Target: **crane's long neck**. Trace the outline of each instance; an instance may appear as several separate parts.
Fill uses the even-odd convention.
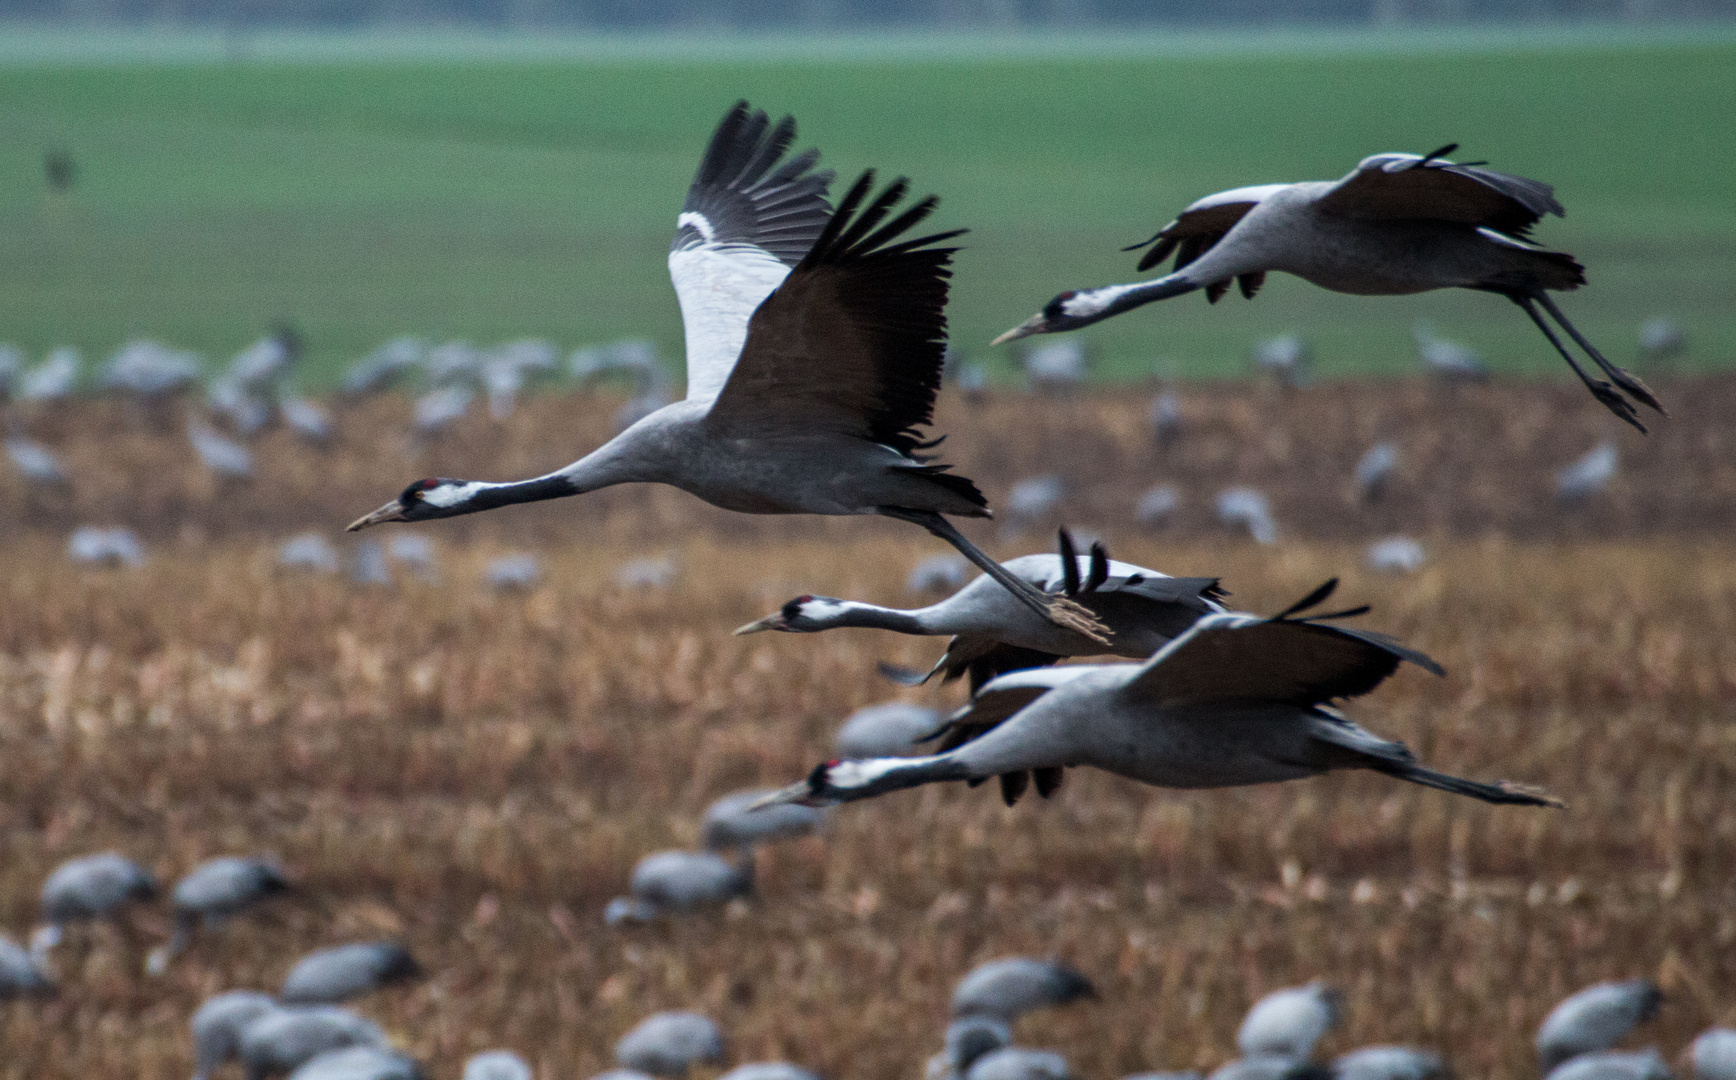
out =
[[[934,625],[933,608],[904,610],[847,600],[826,600],[821,608],[818,601],[804,614],[815,621],[823,624],[823,628],[873,628],[911,635],[935,635],[949,632]]]
[[[844,761],[822,766],[824,784],[815,794],[828,801],[848,802],[931,783],[970,779],[972,772],[953,751],[944,754],[914,758],[887,758]],[[809,780],[810,787],[821,777],[817,776]]]
[[[427,498],[437,506],[442,505],[436,500],[444,497],[451,507],[451,515],[494,509],[504,506],[576,495],[623,483],[662,480],[661,476],[623,438],[629,431],[561,470],[528,480],[502,483],[479,481],[468,482],[451,495],[432,491]]]
[[[1130,284],[1114,285],[1077,293],[1062,303],[1062,312],[1074,328],[1096,322],[1149,303],[1185,294],[1201,287],[1205,283],[1192,280],[1190,267],[1151,281]]]

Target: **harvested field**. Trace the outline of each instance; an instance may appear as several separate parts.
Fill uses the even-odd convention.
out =
[[[1736,808],[1736,544],[1731,543],[1733,379],[1660,386],[1678,415],[1647,442],[1623,434],[1574,387],[1322,386],[1287,398],[1228,386],[1184,390],[1188,432],[1160,458],[1148,445],[1144,392],[1040,403],[1004,398],[942,416],[951,458],[998,499],[1014,477],[1055,467],[1080,487],[1066,518],[1104,531],[1118,556],[1180,574],[1221,574],[1239,606],[1268,611],[1341,574],[1343,600],[1377,605],[1366,620],[1440,658],[1447,680],[1407,670],[1350,711],[1441,770],[1542,784],[1569,802],[1565,812],[1489,807],[1370,775],[1340,775],[1256,790],[1174,793],[1075,770],[1054,800],[1003,808],[992,789],[930,788],[836,810],[826,835],[760,853],[756,899],[679,922],[605,931],[599,913],[643,853],[696,841],[699,811],[726,790],[791,781],[827,754],[832,728],[853,707],[894,696],[873,662],[928,663],[940,644],[867,632],[733,638],[727,631],[803,590],[899,601],[908,569],[937,547],[908,526],[729,519],[676,492],[625,489],[556,506],[421,527],[441,547],[441,582],[387,590],[277,569],[272,543],[296,528],[335,528],[425,471],[506,477],[560,463],[604,434],[612,403],[535,402],[502,430],[475,418],[448,441],[413,452],[400,440],[403,402],[354,407],[330,452],[295,451],[279,432],[259,442],[260,477],[220,488],[191,465],[178,422],[81,402],[32,426],[76,471],[71,491],[29,497],[7,476],[0,639],[0,929],[27,932],[43,876],[63,857],[115,847],[171,878],[210,854],[273,850],[298,874],[299,892],[200,940],[161,981],[140,975],[145,951],[169,929],[160,907],[63,945],[58,999],[0,1005],[0,1077],[184,1078],[191,1066],[186,1020],[202,996],[231,987],[272,987],[305,949],[364,936],[401,936],[433,974],[359,1004],[444,1080],[473,1048],[513,1046],[547,1078],[590,1077],[635,1020],[660,1007],[699,1007],[725,1026],[732,1062],[787,1057],[834,1079],[915,1075],[938,1044],[950,986],[973,962],[1017,951],[1064,956],[1097,981],[1104,999],[1023,1021],[1020,1042],[1064,1051],[1084,1078],[1226,1060],[1242,1010],[1267,989],[1320,976],[1346,990],[1347,1020],[1324,1050],[1388,1041],[1440,1047],[1462,1077],[1534,1077],[1530,1032],[1558,996],[1598,977],[1653,975],[1671,996],[1644,1038],[1674,1055],[1703,1026],[1736,1020]],[[141,570],[79,570],[63,557],[65,528],[80,521],[138,525],[156,546]],[[1265,549],[1208,524],[1209,495],[1232,481],[1266,485],[1287,538]],[[1625,461],[1612,490],[1568,515],[1550,502],[1554,468],[1613,432]],[[1405,482],[1375,511],[1357,510],[1342,491],[1355,456],[1382,434],[1400,440]],[[1361,570],[1362,541],[1402,527],[1429,540],[1431,563],[1396,579]],[[477,583],[481,563],[509,546],[542,548],[549,573],[528,593],[494,593]],[[1140,535],[1126,507],[1158,478],[1182,485],[1189,510],[1169,534]],[[671,588],[626,590],[613,581],[623,560],[667,550],[680,568]],[[945,707],[961,693],[948,686],[896,694]],[[1006,555],[1047,545],[1036,532],[994,548]]]

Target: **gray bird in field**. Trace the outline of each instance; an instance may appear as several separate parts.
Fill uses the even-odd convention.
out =
[[[415,337],[403,336],[389,340],[367,356],[353,364],[346,370],[340,382],[340,391],[347,395],[363,395],[383,389],[399,378],[420,366],[429,349],[426,342]]]
[[[65,470],[51,450],[42,444],[22,436],[9,436],[4,442],[7,457],[19,474],[33,484],[51,486],[64,484],[66,480]]]
[[[1053,394],[1066,393],[1083,384],[1088,376],[1088,355],[1081,342],[1075,340],[1041,343],[1027,349],[1023,361],[1023,367],[1028,387],[1035,392]]]
[[[4,935],[0,935],[0,1001],[18,997],[51,995],[55,989],[53,979],[41,968],[38,957]]]
[[[642,921],[664,915],[684,913],[698,907],[720,904],[752,893],[754,873],[751,853],[732,862],[713,852],[672,851],[655,852],[642,858],[634,868],[630,882],[630,896],[613,899],[605,910],[605,922],[612,925],[622,921]]]
[[[1562,1063],[1577,1056],[1612,1049],[1638,1025],[1655,1017],[1664,998],[1657,985],[1643,978],[1599,983],[1583,989],[1562,1000],[1543,1020],[1535,1040],[1541,1071],[1547,1075]]]
[[[101,389],[117,391],[146,399],[157,398],[189,388],[198,382],[202,374],[202,366],[197,356],[147,340],[134,340],[123,345],[111,358],[99,381]]]
[[[225,856],[212,859],[200,864],[177,882],[170,894],[175,923],[170,941],[151,954],[148,962],[151,973],[160,975],[171,959],[187,947],[196,928],[218,929],[232,916],[265,899],[289,889],[289,882],[276,862],[266,858]]]
[[[833,208],[825,196],[830,174],[811,171],[818,157],[812,150],[779,163],[795,136],[793,119],[776,123],[742,102],[730,110],[713,135],[678,220],[669,266],[687,333],[687,396],[646,416],[589,454],[545,476],[504,483],[433,477],[413,482],[385,505],[351,523],[352,531],[392,521],[421,521],[576,495],[626,483],[665,483],[734,513],[888,517],[921,527],[952,546],[1044,617],[1091,635],[1102,632],[1068,597],[1045,595],[1006,571],[960,532],[947,516],[988,517],[986,501],[973,483],[933,460],[925,433],[940,386],[950,269],[952,232],[908,236],[938,205],[931,197],[902,208],[909,185],[900,179],[875,193],[875,177],[866,172]]]
[[[833,744],[834,754],[843,759],[856,759],[897,756],[917,752],[916,741],[938,730],[944,720],[938,710],[905,702],[889,701],[863,707],[850,715],[835,735]]]
[[[104,528],[89,526],[82,526],[74,530],[68,540],[67,555],[75,562],[88,565],[138,567],[145,563],[145,549],[132,530],[124,528]]]
[[[1283,1056],[1248,1056],[1227,1062],[1209,1075],[1208,1080],[1335,1080],[1330,1069],[1310,1061]]]
[[[41,363],[22,372],[13,386],[13,397],[20,402],[41,402],[61,400],[71,394],[77,383],[81,357],[78,349],[67,346],[53,348]]]
[[[417,399],[413,408],[413,428],[418,435],[425,436],[433,435],[463,417],[468,411],[475,397],[475,392],[470,386],[462,384],[452,384],[435,388]]]
[[[1640,430],[1635,404],[1664,411],[1641,381],[1608,361],[1568,320],[1548,293],[1574,289],[1585,283],[1584,269],[1568,254],[1535,246],[1527,234],[1545,215],[1564,213],[1549,184],[1446,159],[1457,144],[1448,144],[1427,155],[1384,153],[1366,157],[1342,180],[1253,186],[1220,192],[1198,200],[1139,247],[1151,246],[1138,265],[1143,272],[1175,253],[1175,270],[1154,280],[1060,293],[1025,323],[1002,335],[997,342],[1080,328],[1144,304],[1203,289],[1214,302],[1234,284],[1251,300],[1271,271],[1286,271],[1332,291],[1367,296],[1414,294],[1441,288],[1463,288],[1503,295],[1522,309],[1602,405]],[[1560,341],[1555,326],[1566,332],[1605,377],[1590,375]]]
[[[1558,471],[1556,481],[1556,497],[1559,504],[1570,505],[1581,502],[1606,488],[1618,471],[1619,458],[1615,443],[1607,440]]]
[[[1675,357],[1685,350],[1687,342],[1686,332],[1680,323],[1668,317],[1650,318],[1641,325],[1638,335],[1638,342],[1643,355],[1648,360],[1655,362]]]
[[[1058,475],[1049,474],[1017,480],[1010,488],[1003,508],[1003,532],[1014,533],[1038,523],[1057,511],[1067,494],[1067,483]]]
[[[1134,518],[1140,524],[1149,527],[1155,527],[1164,524],[1179,507],[1181,503],[1181,493],[1174,484],[1160,483],[1145,491],[1136,503],[1134,509]]]
[[[389,1043],[381,1029],[371,1022],[347,1010],[333,1006],[280,1007],[262,1013],[241,1028],[236,1050],[249,1080],[261,1080],[270,1075],[290,1072],[321,1054],[357,1046],[389,1048]]]
[[[207,425],[197,420],[191,420],[188,425],[187,432],[189,440],[199,458],[208,469],[221,476],[236,479],[247,479],[253,474],[253,454],[244,446],[222,435]]]
[[[34,945],[39,954],[59,942],[67,924],[111,918],[128,901],[151,899],[157,894],[157,883],[152,875],[136,863],[114,851],[67,860],[56,868],[43,885],[40,896],[40,912],[45,925],[37,934]]]
[[[381,941],[348,944],[315,951],[302,958],[287,975],[278,998],[288,1004],[333,1004],[367,994],[384,986],[421,976],[422,970],[405,948],[395,942]]]
[[[1148,412],[1148,417],[1155,440],[1159,446],[1167,446],[1180,434],[1183,421],[1179,394],[1172,390],[1164,390],[1154,398]]]
[[[655,1014],[639,1023],[616,1044],[615,1057],[618,1065],[655,1076],[678,1080],[695,1064],[721,1062],[724,1054],[722,1035],[715,1023],[705,1016],[693,1012],[674,1011]]]
[[[1008,957],[984,963],[971,971],[957,985],[951,999],[951,1012],[954,1017],[986,1015],[1010,1024],[1029,1011],[1098,997],[1097,992],[1088,978],[1074,968],[1059,962],[1022,957]]]
[[[1156,1071],[1133,1074],[1123,1077],[1122,1080],[1205,1080],[1204,1075],[1194,1070],[1184,1071]]]
[[[1338,1021],[1342,1004],[1341,994],[1317,980],[1304,986],[1278,990],[1261,999],[1247,1013],[1237,1035],[1237,1046],[1247,1058],[1271,1056],[1303,1060],[1311,1058],[1316,1044]]]
[[[1673,1074],[1655,1047],[1636,1052],[1596,1051],[1572,1057],[1549,1071],[1545,1080],[1672,1080]]]
[[[1463,343],[1438,337],[1428,323],[1419,321],[1412,328],[1418,358],[1428,373],[1449,382],[1486,382],[1491,377],[1487,365],[1476,351]]]
[[[760,1062],[740,1065],[723,1074],[718,1080],[821,1080],[818,1076],[811,1071],[786,1062]]]
[[[278,564],[286,568],[324,573],[336,573],[341,567],[341,560],[337,551],[323,533],[307,532],[291,537],[278,547]]]
[[[951,1021],[945,1032],[943,1049],[928,1060],[925,1072],[926,1080],[960,1080],[975,1061],[988,1053],[1010,1045],[1012,1040],[1011,1028],[1006,1021],[987,1015],[973,1015]]]
[[[242,1033],[252,1022],[281,1009],[275,1000],[263,993],[242,990],[223,993],[207,999],[195,1012],[190,1023],[194,1047],[194,1080],[207,1080],[210,1074],[226,1062],[239,1057]]]
[[[1440,1055],[1430,1051],[1404,1046],[1368,1046],[1348,1052],[1333,1060],[1331,1070],[1335,1080],[1439,1080],[1447,1074]]]
[[[1375,444],[1358,460],[1353,473],[1354,482],[1359,501],[1374,502],[1381,498],[1397,471],[1400,457],[1396,444],[1384,441]]]
[[[964,1080],[1071,1080],[1072,1075],[1066,1060],[1063,1056],[1055,1052],[1014,1046],[1008,1046],[992,1050],[976,1059],[963,1074]]]
[[[1389,537],[1371,543],[1365,551],[1364,558],[1365,565],[1374,570],[1387,573],[1410,573],[1420,569],[1428,562],[1426,550],[1420,542],[1412,538],[1400,535]]]
[[[906,591],[916,593],[946,593],[957,589],[969,579],[971,565],[961,557],[953,554],[941,554],[928,557],[919,562],[907,578],[905,586]]]
[[[705,811],[701,823],[701,843],[708,851],[724,851],[813,834],[824,821],[823,813],[813,808],[784,804],[754,809],[754,804],[763,800],[771,791],[755,789],[728,794],[714,801]]]
[[[280,398],[278,402],[279,413],[285,424],[299,437],[309,443],[322,444],[330,439],[333,423],[330,412],[322,405],[307,397],[287,395]]]
[[[416,1062],[407,1056],[389,1048],[370,1046],[356,1046],[322,1053],[306,1061],[289,1074],[288,1080],[423,1080],[424,1075]]]
[[[1290,333],[1257,342],[1252,351],[1251,360],[1257,371],[1270,377],[1280,386],[1291,389],[1304,385],[1308,380],[1313,361],[1312,349],[1299,334]]]
[[[472,1055],[465,1064],[461,1080],[534,1080],[533,1071],[523,1059],[513,1052],[504,1050],[491,1050]]]
[[[1229,527],[1243,529],[1257,542],[1263,544],[1277,543],[1278,528],[1272,513],[1269,501],[1263,492],[1249,486],[1238,486],[1225,489],[1216,496],[1215,507],[1219,521]]]
[[[1691,1047],[1690,1056],[1695,1076],[1700,1080],[1736,1080],[1736,1031],[1728,1028],[1711,1028],[1697,1037]]]
[[[542,562],[534,553],[516,552],[490,560],[484,569],[484,578],[491,587],[502,591],[527,590],[535,586],[543,575]]]

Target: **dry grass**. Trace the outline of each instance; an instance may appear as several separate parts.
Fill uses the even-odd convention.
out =
[[[1177,573],[1221,573],[1241,606],[1269,610],[1342,573],[1345,599],[1377,605],[1367,622],[1427,649],[1450,669],[1447,681],[1407,671],[1352,711],[1379,733],[1405,738],[1436,768],[1545,784],[1571,804],[1565,812],[1490,807],[1372,776],[1342,775],[1256,790],[1175,794],[1076,770],[1055,799],[1004,810],[991,789],[928,788],[838,810],[826,835],[762,853],[755,900],[678,922],[608,932],[598,916],[644,852],[694,842],[703,805],[735,787],[791,781],[825,754],[835,724],[854,707],[894,695],[872,672],[874,659],[928,663],[939,644],[866,632],[733,638],[727,630],[802,590],[897,601],[907,569],[936,547],[911,529],[859,523],[806,526],[774,546],[775,524],[694,531],[711,517],[676,493],[627,493],[521,520],[571,524],[540,589],[502,596],[475,583],[506,525],[428,526],[443,552],[443,585],[381,590],[281,571],[220,500],[188,503],[199,521],[137,572],[77,570],[48,529],[17,529],[0,549],[0,928],[27,931],[41,880],[61,858],[117,847],[171,878],[210,854],[273,850],[298,874],[301,892],[200,941],[161,982],[138,974],[167,919],[148,908],[63,946],[58,1000],[0,1005],[0,1077],[182,1078],[191,1069],[186,1020],[202,996],[230,987],[272,987],[305,949],[362,936],[401,935],[433,975],[359,1004],[443,1079],[486,1044],[520,1049],[547,1080],[599,1072],[619,1034],[655,1008],[699,1007],[721,1020],[734,1062],[784,1056],[838,1079],[913,1075],[937,1045],[951,983],[976,961],[1016,952],[1065,956],[1097,980],[1105,999],[1023,1022],[1020,1041],[1062,1049],[1086,1078],[1223,1061],[1247,1003],[1274,987],[1322,976],[1347,990],[1348,1019],[1324,1049],[1398,1040],[1443,1048],[1461,1075],[1514,1080],[1534,1075],[1529,1033],[1555,998],[1598,977],[1652,974],[1671,991],[1661,1021],[1644,1034],[1673,1053],[1707,1023],[1736,1021],[1736,898],[1731,871],[1736,773],[1736,545],[1677,534],[1579,545],[1437,536],[1429,568],[1396,580],[1359,571],[1360,542],[1317,539],[1278,547],[1112,532],[1116,555]],[[336,451],[345,507],[316,507],[330,523],[372,507],[397,481]],[[627,592],[611,581],[620,561],[667,547],[682,566],[674,588]],[[1719,476],[1728,459],[1677,456],[1655,468]],[[508,449],[474,473],[512,473],[536,454]],[[237,496],[252,507],[291,497],[263,482]],[[903,694],[949,704],[956,687]]]

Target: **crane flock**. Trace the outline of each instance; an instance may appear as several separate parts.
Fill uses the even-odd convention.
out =
[[[1158,787],[1191,789],[1277,783],[1357,768],[1491,804],[1561,806],[1553,796],[1522,783],[1471,780],[1423,766],[1405,745],[1377,737],[1339,710],[1339,702],[1371,693],[1405,663],[1444,677],[1436,661],[1384,634],[1347,625],[1367,607],[1320,613],[1335,580],[1270,617],[1232,610],[1216,577],[1176,577],[1111,558],[1101,542],[1082,553],[1064,528],[1056,552],[996,562],[948,520],[990,516],[977,485],[935,460],[928,428],[942,383],[955,228],[919,232],[939,203],[865,170],[833,207],[817,150],[792,154],[796,127],[739,102],[716,128],[680,212],[667,263],[686,329],[687,391],[673,401],[652,346],[630,342],[574,354],[570,373],[581,381],[625,375],[635,390],[612,439],[560,470],[517,482],[422,478],[348,528],[430,521],[641,482],[668,485],[735,513],[886,517],[923,527],[982,572],[967,582],[954,555],[920,567],[911,590],[955,590],[915,610],[804,593],[735,632],[813,633],[848,627],[950,639],[928,672],[881,666],[895,683],[966,679],[970,700],[950,715],[896,702],[857,714],[837,735],[837,756],[785,789],[739,791],[713,804],[699,824],[704,851],[660,851],[642,858],[604,922],[658,921],[751,895],[758,846],[823,832],[826,808],[932,783],[997,781],[1005,803],[1056,793],[1068,768],[1089,767]],[[1145,283],[1063,293],[998,341],[1076,329],[1153,301],[1203,289],[1214,304],[1235,283],[1249,299],[1279,269],[1340,292],[1385,296],[1458,286],[1503,295],[1525,311],[1600,402],[1641,431],[1636,405],[1664,411],[1651,391],[1592,347],[1548,295],[1584,284],[1577,261],[1529,242],[1529,229],[1561,208],[1548,185],[1448,159],[1451,145],[1429,155],[1375,154],[1340,181],[1238,188],[1198,200],[1143,245],[1142,271],[1175,254],[1174,271]],[[251,1079],[374,1080],[422,1075],[381,1029],[343,1003],[424,973],[399,942],[372,940],[316,951],[295,964],[275,995],[243,989],[212,996],[191,1019],[196,1080],[236,1059]],[[927,1066],[932,1080],[1062,1080],[1071,1075],[1062,1055],[1014,1045],[1012,1028],[1025,1013],[1098,997],[1091,979],[1058,961],[1010,957],[977,968],[956,986],[942,1047]],[[1249,1012],[1217,1080],[1430,1080],[1445,1073],[1440,1055],[1409,1047],[1364,1047],[1323,1066],[1312,1055],[1343,1009],[1334,989],[1320,982],[1271,994]],[[554,347],[528,339],[491,349],[391,340],[345,375],[345,392],[366,393],[421,367],[430,387],[415,405],[415,431],[431,438],[484,395],[498,420],[532,379],[557,370]],[[0,998],[53,993],[50,956],[71,928],[156,899],[154,875],[113,851],[64,863],[42,886],[42,926],[26,949],[0,936]],[[1660,1057],[1612,1050],[1661,1005],[1656,986],[1638,981],[1594,986],[1561,1003],[1537,1035],[1539,1071],[1558,1080],[1668,1076]],[[246,437],[277,416],[311,442],[330,436],[330,415],[284,383],[303,346],[287,325],[240,353],[207,390],[206,410]],[[147,960],[159,977],[195,939],[296,885],[272,858],[227,856],[200,865],[172,889],[173,933]],[[722,1032],[702,1014],[655,1014],[619,1041],[613,1077],[682,1077],[694,1066],[728,1059]],[[157,402],[199,380],[196,357],[143,340],[121,350],[102,384]],[[0,382],[22,401],[53,399],[73,385],[78,357],[59,350],[35,369],[0,354]],[[189,444],[215,475],[243,481],[254,470],[251,452],[195,414],[185,422]],[[1026,355],[1032,387],[1058,394],[1083,379],[1089,354],[1072,339]],[[1418,325],[1418,357],[1446,381],[1486,379],[1480,357]],[[1278,530],[1264,494],[1229,488],[1216,501],[1221,520],[1269,544]],[[372,552],[358,580],[391,580],[388,558],[436,581],[432,546],[415,534]],[[1066,504],[1063,479],[1045,474],[1014,490],[1011,524],[1043,520]],[[1560,474],[1560,498],[1578,500],[1614,475],[1616,451],[1607,443]],[[12,465],[34,483],[63,483],[65,472],[48,448],[18,433],[5,441]],[[1395,445],[1382,441],[1354,469],[1356,499],[1379,500],[1401,463]],[[1256,362],[1288,386],[1305,379],[1310,350],[1293,335],[1263,344]],[[1694,1044],[1694,1068],[1706,1080],[1736,1077],[1736,1032],[1715,1031]],[[320,534],[303,534],[281,547],[284,564],[329,573],[340,558]],[[137,563],[138,543],[95,533],[73,539],[75,558]],[[470,1059],[466,1080],[518,1080],[532,1073],[517,1056],[498,1050]],[[501,589],[534,585],[543,567],[522,553],[493,562],[486,576]],[[1160,448],[1184,429],[1187,417],[1171,391],[1150,412]],[[735,1080],[801,1080],[814,1075],[785,1061],[738,1065]],[[622,568],[622,584],[665,584],[678,570],[667,558]],[[1141,518],[1160,522],[1180,498],[1167,486],[1142,497]],[[1379,564],[1412,569],[1423,554],[1393,547]],[[1559,327],[1602,374],[1592,376],[1557,338]],[[1646,346],[1661,355],[1681,346],[1660,329]],[[1101,655],[1133,662],[1061,663]]]

